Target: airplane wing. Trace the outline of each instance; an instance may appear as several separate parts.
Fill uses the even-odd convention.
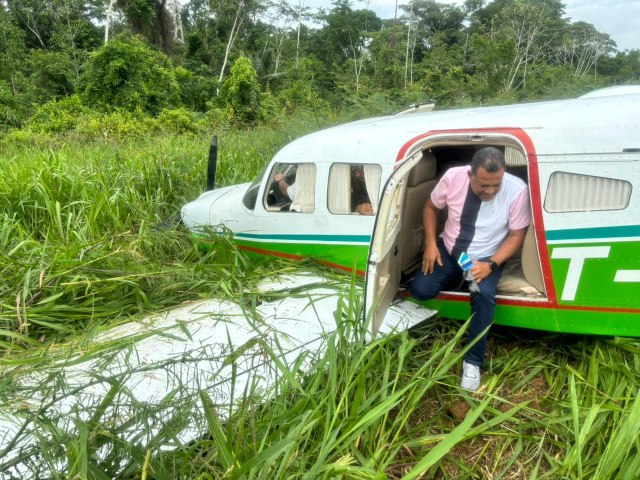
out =
[[[341,322],[354,314],[362,297],[361,287],[346,285],[343,278],[337,280],[310,274],[295,274],[265,279],[254,292],[246,292],[235,300],[212,299],[189,303],[163,313],[107,329],[85,345],[80,345],[81,353],[61,355],[49,366],[36,368],[37,373],[14,375],[14,390],[0,406],[0,477],[6,472],[21,478],[40,478],[50,473],[47,463],[42,461],[42,447],[57,436],[51,433],[57,428],[74,434],[81,423],[96,421],[96,412],[101,412],[100,421],[115,426],[123,441],[145,445],[159,436],[168,422],[176,423],[179,411],[181,424],[162,447],[176,448],[205,434],[207,427],[203,412],[201,391],[206,392],[220,420],[224,421],[242,399],[251,397],[264,400],[275,394],[283,378],[294,385],[324,352]],[[436,314],[411,302],[399,302],[389,310],[379,334],[387,334],[405,330]],[[189,411],[190,418],[184,418],[184,411]],[[190,403],[194,408],[183,409]]]

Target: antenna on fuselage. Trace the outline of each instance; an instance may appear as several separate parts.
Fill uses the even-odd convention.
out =
[[[213,190],[215,187],[215,180],[217,164],[218,138],[216,134],[214,134],[210,145],[208,161],[207,170],[207,186],[206,190],[209,191]]]

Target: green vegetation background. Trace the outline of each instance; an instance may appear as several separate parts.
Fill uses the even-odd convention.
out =
[[[29,132],[70,132],[110,138],[132,134],[146,134],[166,128],[182,131],[209,130],[220,123],[247,124],[267,123],[303,109],[324,117],[332,111],[346,112],[380,100],[400,106],[433,99],[442,107],[574,96],[599,86],[637,82],[640,78],[640,49],[619,51],[609,35],[584,22],[573,22],[564,14],[564,4],[558,0],[495,0],[491,2],[468,0],[461,5],[442,4],[431,0],[415,0],[400,6],[395,19],[381,19],[372,11],[345,0],[335,0],[330,7],[313,11],[302,2],[255,0],[190,0],[185,2],[148,0],[1,0],[0,5],[0,133],[22,128]]]
[[[199,252],[186,230],[175,222],[181,206],[203,191],[210,133],[219,133],[221,143],[217,185],[228,185],[250,180],[279,148],[300,135],[343,121],[392,112],[414,102],[436,99],[438,108],[575,96],[597,87],[640,80],[640,50],[617,52],[609,37],[589,25],[564,19],[562,2],[499,0],[489,3],[467,1],[461,8],[429,1],[411,2],[393,21],[339,0],[323,12],[257,1],[190,1],[181,5],[179,18],[167,3],[144,0],[106,2],[0,1],[0,397],[3,407],[15,409],[16,380],[27,371],[45,371],[51,361],[88,348],[85,340],[103,328],[194,299],[220,296],[237,299],[265,273],[297,268],[276,260],[246,258],[225,236],[216,237],[209,253]],[[160,447],[175,440],[170,427],[154,438],[133,444],[116,440],[121,428],[99,408],[72,434],[51,428],[51,436],[39,440],[54,478],[424,478],[637,478],[640,471],[639,343],[634,340],[556,336],[497,330],[491,349],[485,392],[472,398],[457,389],[461,326],[440,318],[427,330],[362,344],[359,329],[338,330],[336,343],[299,384],[282,384],[279,397],[259,407],[253,397],[241,402],[230,422],[216,423],[216,408],[204,397],[183,402],[179,409],[202,409],[211,436],[167,454]],[[344,299],[345,319],[359,319],[359,297]],[[0,478],[11,468],[0,454]],[[158,421],[153,410],[146,410],[148,424]],[[109,41],[104,42],[109,6]],[[107,447],[118,455],[98,456]],[[33,419],[46,426],[46,414]]]

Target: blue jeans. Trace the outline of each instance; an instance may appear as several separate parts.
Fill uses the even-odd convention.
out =
[[[502,264],[486,278],[478,284],[480,292],[471,293],[470,302],[472,315],[469,330],[468,343],[472,342],[478,337],[477,342],[468,350],[464,358],[466,362],[479,367],[483,364],[487,345],[487,334],[481,335],[484,330],[493,323],[496,302],[495,295],[498,282],[503,269]],[[434,298],[443,290],[455,289],[462,280],[462,270],[447,251],[441,238],[438,238],[437,244],[439,249],[443,265],[435,264],[433,273],[425,275],[420,268],[416,273],[410,287],[410,291],[413,297],[419,300],[426,300]],[[488,257],[480,260],[488,260]]]

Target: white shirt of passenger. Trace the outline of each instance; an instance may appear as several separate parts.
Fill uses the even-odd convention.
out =
[[[505,172],[499,192],[489,201],[483,201],[470,190],[469,166],[450,168],[443,176],[431,194],[431,200],[438,209],[448,207],[448,214],[444,230],[441,236],[449,253],[455,256],[459,255],[459,251],[453,252],[454,248],[461,251],[466,251],[472,260],[487,258],[494,254],[508,235],[508,231],[526,228],[532,220],[527,185],[520,179]],[[467,194],[472,196],[467,202]]]

